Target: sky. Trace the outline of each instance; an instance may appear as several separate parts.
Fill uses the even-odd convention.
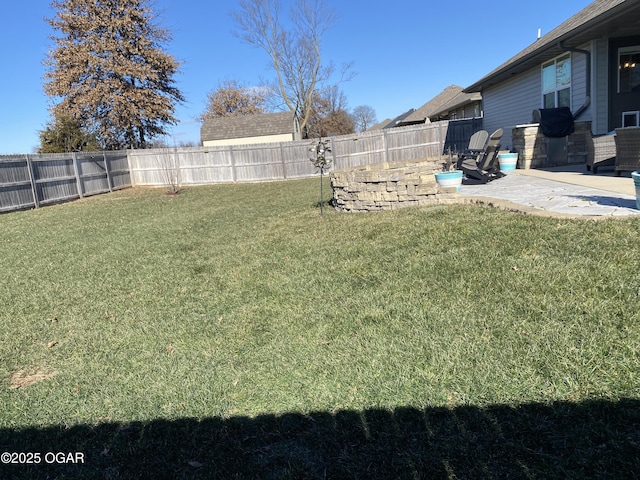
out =
[[[460,0],[441,2],[418,0],[405,0],[399,3],[375,0],[325,0],[337,14],[337,19],[321,40],[323,57],[338,67],[351,61],[355,78],[339,85],[351,109],[363,105],[373,107],[379,121],[395,117],[412,108],[419,108],[451,84],[467,87],[535,41],[540,28],[543,35],[589,4],[591,0],[539,0],[533,3],[510,0]],[[229,13],[237,9],[238,2],[227,0],[153,0],[153,8],[162,26],[172,33],[173,38],[164,49],[183,64],[175,81],[187,100],[175,108],[178,124],[168,127],[175,143],[199,143],[200,123],[194,119],[205,110],[207,94],[224,81],[235,80],[246,86],[258,85],[275,78],[265,53],[233,36],[234,26]],[[50,99],[43,93],[44,60],[53,43],[48,37],[55,33],[44,19],[55,16],[49,0],[6,1],[2,10],[3,23],[0,34],[0,154],[34,153],[39,145],[39,131],[45,128],[49,119]],[[292,4],[294,0],[282,0],[283,5]]]

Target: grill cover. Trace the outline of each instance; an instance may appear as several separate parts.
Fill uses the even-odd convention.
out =
[[[573,115],[568,107],[562,107],[556,108],[534,110],[533,115],[533,119],[534,123],[539,123],[543,134],[547,137],[555,138],[559,138],[567,136],[573,133],[575,128]]]

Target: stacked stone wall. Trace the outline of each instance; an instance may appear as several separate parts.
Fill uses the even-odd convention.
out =
[[[395,162],[388,162],[333,171],[330,176],[333,193],[333,204],[336,209],[344,211],[368,211],[389,210],[413,206],[425,206],[458,202],[460,194],[453,189],[442,189],[437,185],[434,174],[442,170],[442,165],[449,157],[436,157],[409,161]]]
[[[568,136],[566,147],[566,160],[559,162],[555,162],[551,161],[548,155],[548,147],[549,139],[543,135],[538,124],[526,125],[517,127],[512,130],[512,148],[514,152],[518,153],[518,168],[539,168],[586,163],[588,155],[587,136],[591,136],[591,122],[575,122],[575,132]]]

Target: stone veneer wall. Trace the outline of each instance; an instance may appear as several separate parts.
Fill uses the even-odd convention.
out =
[[[330,173],[330,178],[333,191],[333,202],[335,208],[344,211],[369,211],[388,210],[412,206],[422,206],[452,203],[456,202],[461,195],[453,189],[441,189],[436,183],[434,174],[442,170],[442,164],[449,157],[438,157],[407,161],[382,163],[337,170]]]
[[[568,137],[567,146],[567,160],[563,163],[554,163],[548,157],[548,138],[543,135],[538,124],[525,125],[513,128],[512,133],[512,151],[518,153],[518,162],[517,167],[525,169],[530,168],[542,168],[546,167],[585,163],[588,156],[587,135],[591,136],[591,122],[575,122],[575,132]]]

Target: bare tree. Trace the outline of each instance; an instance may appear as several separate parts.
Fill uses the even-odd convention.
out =
[[[355,127],[358,132],[362,132],[366,130],[377,123],[377,117],[374,109],[367,105],[360,105],[362,106],[355,107],[351,115],[353,123]]]
[[[285,25],[279,0],[240,0],[238,11],[232,13],[232,17],[238,28],[237,36],[250,44],[264,50],[268,55],[277,77],[277,90],[285,107],[298,114],[301,128],[306,131],[312,114],[314,94],[318,87],[326,87],[334,75],[334,67],[329,63],[325,63],[322,57],[321,42],[323,36],[334,22],[336,18],[335,12],[326,6],[324,0],[297,0],[291,10],[288,29]],[[351,77],[351,67],[348,63],[342,69],[338,83]]]
[[[266,89],[261,87],[253,88],[242,87],[236,80],[229,80],[219,83],[216,89],[208,93],[206,110],[196,119],[202,121],[211,118],[258,114],[263,113],[267,110],[266,103]]]
[[[166,133],[165,126],[177,123],[174,117],[175,103],[184,101],[182,94],[175,86],[174,75],[178,72],[179,63],[163,50],[162,44],[170,40],[170,33],[156,25],[148,0],[114,0],[98,2],[94,0],[53,0],[52,5],[58,12],[48,22],[61,36],[51,38],[55,43],[44,62],[48,69],[45,76],[44,92],[58,103],[51,108],[53,118],[69,118],[77,121],[98,139],[104,148],[111,149],[126,147],[144,148],[150,139]]]

